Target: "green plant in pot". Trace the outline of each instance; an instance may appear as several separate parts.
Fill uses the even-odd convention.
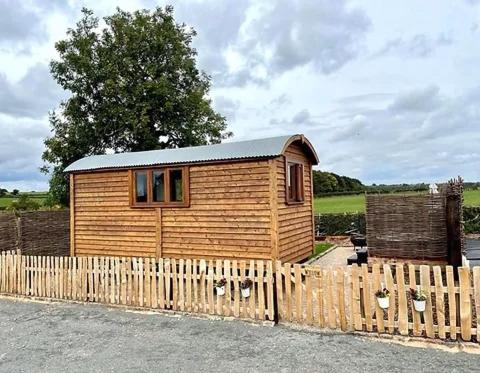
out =
[[[225,295],[225,287],[227,282],[225,278],[221,278],[220,280],[216,281],[214,281],[214,286],[216,290],[216,292],[218,296],[222,296]]]
[[[389,308],[390,293],[388,289],[384,288],[382,290],[378,290],[375,294],[378,304],[380,308],[385,309]]]
[[[413,302],[414,307],[415,311],[420,312],[424,312],[426,307],[426,303],[427,297],[426,293],[420,290],[410,289],[410,295]]]
[[[252,280],[249,278],[247,278],[241,282],[240,285],[241,293],[243,298],[247,298],[250,297],[250,290],[253,284]]]

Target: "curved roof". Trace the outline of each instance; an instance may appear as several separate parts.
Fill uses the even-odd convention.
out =
[[[86,171],[102,169],[150,166],[156,165],[185,164],[201,162],[211,162],[229,160],[236,160],[258,158],[270,158],[282,155],[287,147],[293,142],[300,141],[305,148],[313,164],[318,164],[318,158],[313,147],[307,139],[302,135],[291,135],[252,140],[191,147],[170,149],[98,155],[88,156],[77,161],[68,166],[65,170],[67,172]]]

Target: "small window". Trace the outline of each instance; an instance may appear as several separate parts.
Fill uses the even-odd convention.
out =
[[[158,171],[153,171],[153,179],[152,177],[153,183],[152,187],[153,189],[153,202],[164,202],[165,200],[165,172],[162,170]]]
[[[177,169],[173,170],[170,170],[169,180],[170,182],[170,201],[173,202],[182,202],[183,200],[183,184],[182,169]]]
[[[148,201],[147,182],[147,173],[145,172],[136,172],[135,175],[135,199],[136,203],[145,203]]]
[[[130,171],[132,175],[131,190],[132,190],[131,207],[187,207],[189,204],[189,174],[187,166],[180,168],[162,168],[150,170]]]
[[[286,197],[287,203],[304,203],[304,184],[303,177],[304,179],[303,170],[303,164],[295,162],[287,161],[286,164]]]

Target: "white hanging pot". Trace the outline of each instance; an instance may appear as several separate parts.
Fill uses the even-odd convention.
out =
[[[250,288],[243,288],[242,287],[241,292],[243,298],[247,298],[250,297]]]
[[[216,292],[218,296],[222,296],[225,295],[225,286],[219,286],[221,287],[216,287]]]
[[[426,301],[424,300],[413,300],[414,307],[415,311],[420,312],[424,312],[426,307]]]
[[[389,308],[389,298],[388,296],[386,297],[377,297],[377,300],[380,308],[385,309]]]

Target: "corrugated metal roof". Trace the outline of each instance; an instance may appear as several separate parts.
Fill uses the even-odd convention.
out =
[[[83,158],[69,165],[65,170],[66,172],[83,171],[102,169],[146,166],[155,165],[182,164],[210,161],[229,160],[251,158],[263,158],[274,157],[282,154],[284,147],[292,136],[291,135],[237,142],[232,142],[210,145],[170,149],[122,153],[103,155],[96,155]]]

